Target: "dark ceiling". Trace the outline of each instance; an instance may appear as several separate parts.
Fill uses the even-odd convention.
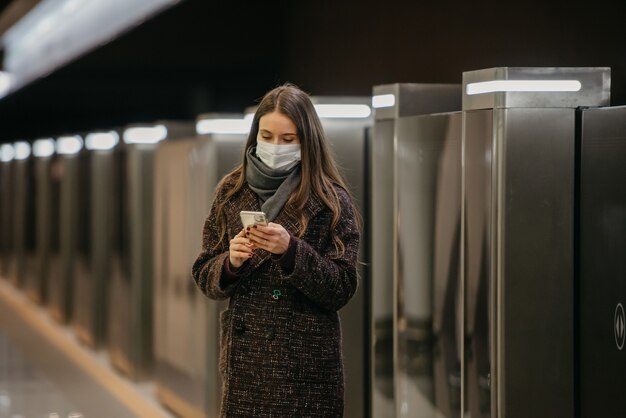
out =
[[[13,0],[0,0],[0,12],[1,14],[4,10]]]
[[[623,44],[623,26],[619,14],[604,5],[600,10],[570,2],[529,0],[508,8],[498,1],[464,2],[456,0],[429,2],[390,0],[383,2],[370,0],[352,1],[309,0],[268,2],[246,1],[187,0],[109,44],[81,58],[50,76],[34,83],[0,101],[0,142],[79,132],[159,119],[194,119],[198,114],[210,111],[240,111],[278,83],[290,81],[317,95],[369,95],[374,84],[397,82],[460,82],[462,71],[499,66],[612,66],[612,104],[626,104],[626,55]]]

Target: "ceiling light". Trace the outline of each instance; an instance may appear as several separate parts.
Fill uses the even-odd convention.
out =
[[[252,123],[253,113],[251,117],[247,117],[240,119],[229,118],[203,119],[199,120],[196,124],[196,130],[199,135],[207,134],[246,134],[250,132]]]
[[[36,157],[49,157],[53,155],[55,151],[55,144],[53,139],[49,138],[47,139],[40,139],[35,141],[33,145],[33,155]]]
[[[31,147],[29,143],[24,141],[19,141],[14,144],[15,155],[15,159],[18,160],[23,160],[28,158],[31,154]]]
[[[0,148],[0,160],[3,162],[9,162],[13,160],[15,156],[15,150],[12,144],[3,144]]]
[[[123,134],[124,141],[129,144],[155,144],[167,138],[168,131],[164,125],[155,125],[157,126],[135,127],[127,128]]]
[[[179,0],[40,0],[26,15],[0,36],[0,47],[4,52],[4,66],[14,77],[11,89],[15,90],[39,78],[47,75],[74,59],[111,41],[126,31],[141,24],[158,13],[176,4]]]
[[[65,136],[57,139],[57,145],[56,149],[58,154],[67,155],[77,154],[81,150],[83,146],[83,142],[80,136]]]
[[[98,132],[89,134],[86,138],[85,143],[86,148],[90,150],[109,150],[115,147],[119,142],[119,135],[113,131],[108,132]]]

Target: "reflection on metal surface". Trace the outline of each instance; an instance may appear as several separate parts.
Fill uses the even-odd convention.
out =
[[[430,349],[424,349],[438,342],[430,314],[413,316],[410,309],[424,309],[430,313],[432,303],[439,307],[441,302],[432,302],[433,294],[417,294],[413,291],[421,285],[410,279],[408,287],[412,293],[405,296],[394,276],[399,276],[400,270],[395,267],[415,261],[415,253],[425,249],[412,246],[414,242],[395,249],[394,234],[407,226],[413,228],[412,216],[423,217],[425,213],[415,206],[416,213],[408,215],[408,221],[398,218],[394,212],[394,192],[403,198],[403,204],[410,206],[414,204],[416,172],[412,172],[411,158],[406,155],[405,142],[395,143],[401,121],[419,115],[460,110],[461,98],[460,85],[403,83],[375,86],[373,104],[376,120],[371,150],[372,184],[371,250],[372,264],[372,319],[374,355],[372,361],[372,417],[395,418],[398,411],[402,414],[414,414],[413,403],[430,406],[418,410],[424,414],[435,413],[434,404],[447,404],[445,386],[443,393],[440,387],[432,382],[432,373],[450,373],[449,377],[441,377],[452,385],[449,398],[452,405],[460,398],[453,393],[460,387],[459,371],[442,370]],[[396,157],[405,159],[403,186],[396,181]],[[409,137],[404,138],[413,147],[419,138],[409,130]],[[436,260],[436,275],[444,274],[440,260]],[[398,390],[398,381],[402,382],[407,393],[401,396]],[[399,343],[403,353],[410,353],[408,357],[398,357]],[[423,281],[422,271],[408,271],[411,276],[419,275]],[[445,157],[446,163],[436,161],[432,164],[450,165],[450,157]],[[448,167],[447,171],[454,178],[455,167]],[[448,327],[447,320],[441,325],[438,331]],[[441,247],[436,252],[438,258],[444,252]],[[394,311],[394,303],[404,304]],[[458,228],[454,221],[445,221]],[[439,135],[439,141],[449,143]],[[429,181],[418,177],[417,182]],[[397,370],[400,363],[403,375]],[[442,193],[449,197],[449,190]],[[408,149],[409,155],[416,150]]]
[[[374,324],[374,341],[373,346],[374,366],[374,380],[375,392],[390,400],[394,399],[393,380],[393,319],[390,314],[388,317],[378,318]]]
[[[492,159],[484,156],[492,154],[492,112],[466,112],[464,116],[465,131],[464,156],[465,219],[464,282],[465,293],[464,332],[464,364],[465,388],[464,415],[480,418],[491,416],[491,390],[490,383],[491,363],[490,304],[490,273],[492,221],[491,209],[492,189]]]
[[[368,150],[368,138],[365,130],[371,126],[372,119],[364,116],[371,111],[366,104],[371,100],[367,98],[333,97],[313,97],[312,100],[318,110],[320,106],[332,106],[326,108],[334,112],[334,117],[325,117],[320,114],[322,125],[336,161],[354,199],[357,209],[363,218],[367,218],[369,209],[366,158]],[[370,355],[368,347],[364,345],[364,341],[369,341],[369,328],[365,319],[368,306],[367,296],[369,287],[369,261],[365,257],[365,249],[369,242],[369,232],[365,229],[361,236],[358,271],[360,282],[357,291],[348,304],[339,311],[342,328],[345,382],[345,398],[344,417],[349,418],[359,418],[366,416],[369,400],[370,370],[364,368]],[[343,105],[349,105],[348,110],[361,112],[359,119],[352,119],[357,115],[345,112]]]
[[[461,192],[461,113],[454,113],[400,118],[397,124],[395,168],[396,178],[395,208],[396,254],[396,336],[397,340],[395,372],[396,392],[396,417],[440,417],[455,418],[460,416],[460,348],[459,275]]]
[[[393,239],[393,186],[393,156],[394,120],[376,121],[372,143],[372,158],[371,162],[372,194],[371,250],[372,264],[372,323],[373,329],[372,342],[373,346],[372,392],[372,417],[390,418],[394,416],[393,341],[394,337],[393,300],[393,248],[391,244]]]

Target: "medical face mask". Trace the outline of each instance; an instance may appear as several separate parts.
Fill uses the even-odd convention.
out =
[[[282,144],[276,145],[258,141],[256,148],[256,153],[259,158],[264,164],[273,169],[282,169],[293,166],[296,163],[301,160],[301,144]]]

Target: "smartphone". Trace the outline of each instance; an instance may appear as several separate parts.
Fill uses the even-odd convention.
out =
[[[260,225],[267,226],[268,223],[267,218],[264,212],[248,211],[241,211],[240,214],[241,220],[244,228],[251,227],[255,225]]]

